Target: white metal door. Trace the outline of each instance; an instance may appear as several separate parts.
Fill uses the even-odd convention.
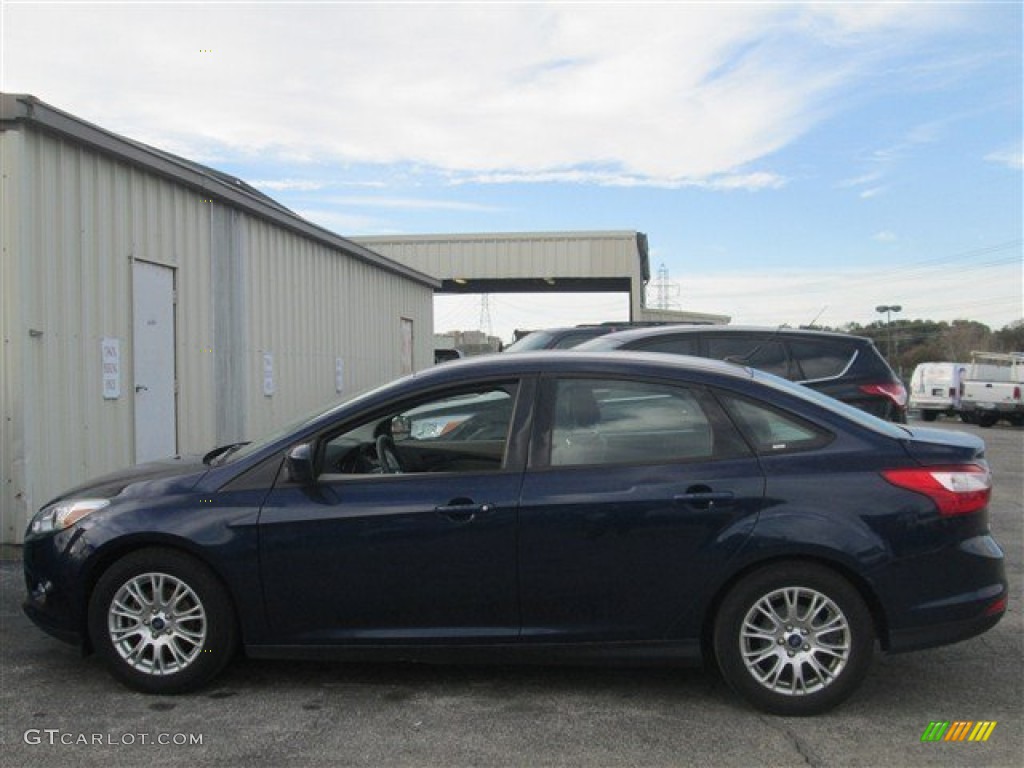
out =
[[[135,426],[135,461],[142,462],[173,456],[177,452],[176,431],[174,323],[174,275],[172,269],[143,262],[133,262],[133,339]]]

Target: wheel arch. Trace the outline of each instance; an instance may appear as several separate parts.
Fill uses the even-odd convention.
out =
[[[760,570],[783,564],[790,565],[800,563],[811,564],[829,569],[849,582],[857,591],[867,607],[872,619],[875,636],[885,650],[888,646],[888,625],[885,612],[881,602],[870,583],[854,570],[838,560],[819,555],[800,553],[802,554],[780,554],[748,563],[733,573],[721,583],[709,602],[703,616],[701,630],[701,644],[702,654],[706,662],[713,663],[715,659],[713,636],[715,623],[723,602],[731,590],[740,582],[751,574]]]
[[[80,620],[85,652],[90,653],[94,651],[88,630],[90,601],[98,583],[105,573],[117,562],[129,555],[146,549],[172,551],[191,557],[203,565],[217,580],[229,598],[232,611],[232,619],[238,630],[242,628],[238,611],[238,599],[231,587],[230,582],[220,570],[206,552],[187,540],[166,534],[154,533],[142,535],[121,537],[110,541],[93,555],[87,568],[83,574],[83,588],[80,597]]]

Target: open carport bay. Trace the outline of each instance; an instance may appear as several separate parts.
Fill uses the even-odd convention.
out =
[[[1009,613],[987,634],[960,644],[912,654],[877,657],[867,681],[848,703],[828,715],[806,719],[773,718],[748,708],[714,674],[698,669],[634,669],[357,665],[237,660],[215,686],[196,695],[157,698],[134,693],[113,682],[96,658],[83,660],[75,649],[43,635],[20,613],[24,590],[16,548],[8,548],[1,568],[0,643],[3,765],[15,766],[127,766],[150,765],[295,766],[318,765],[401,766],[652,766],[712,765],[907,766],[941,765],[1018,766],[1024,749],[1024,640],[1021,609],[1024,500],[1024,431],[1006,426],[984,429],[948,421],[935,425],[977,433],[986,440],[996,479],[991,514],[994,533],[1006,551],[1011,590]],[[931,721],[993,721],[997,723],[987,742],[921,742],[921,736]]]

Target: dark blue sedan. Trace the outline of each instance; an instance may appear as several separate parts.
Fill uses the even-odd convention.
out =
[[[241,645],[249,656],[440,661],[663,663],[714,658],[728,684],[758,707],[777,714],[821,713],[849,696],[867,673],[875,647],[896,652],[951,643],[984,632],[999,621],[1008,604],[1003,555],[988,528],[991,480],[982,441],[970,435],[892,425],[775,376],[702,359],[628,353],[545,353],[458,361],[395,382],[258,442],[222,447],[206,455],[135,467],[67,492],[33,517],[25,542],[26,612],[41,628],[102,655],[116,678],[146,693],[181,693],[210,681]]]

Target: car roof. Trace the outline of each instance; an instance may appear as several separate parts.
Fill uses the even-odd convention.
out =
[[[596,370],[611,375],[670,375],[674,373],[692,373],[749,380],[753,375],[749,369],[735,364],[705,358],[680,355],[671,356],[635,351],[578,351],[574,349],[534,351],[513,355],[492,354],[463,359],[426,369],[407,377],[407,381],[419,384],[435,378],[439,384],[448,379],[457,380],[473,376],[483,378],[491,376],[555,373],[592,373]]]
[[[823,339],[848,342],[871,343],[869,338],[840,332],[765,326],[712,326],[672,325],[629,329],[616,332],[599,337],[601,345],[609,345],[613,342],[625,343],[637,339],[645,339],[668,335],[689,334],[737,335],[744,334],[767,334],[780,338],[792,338]]]

